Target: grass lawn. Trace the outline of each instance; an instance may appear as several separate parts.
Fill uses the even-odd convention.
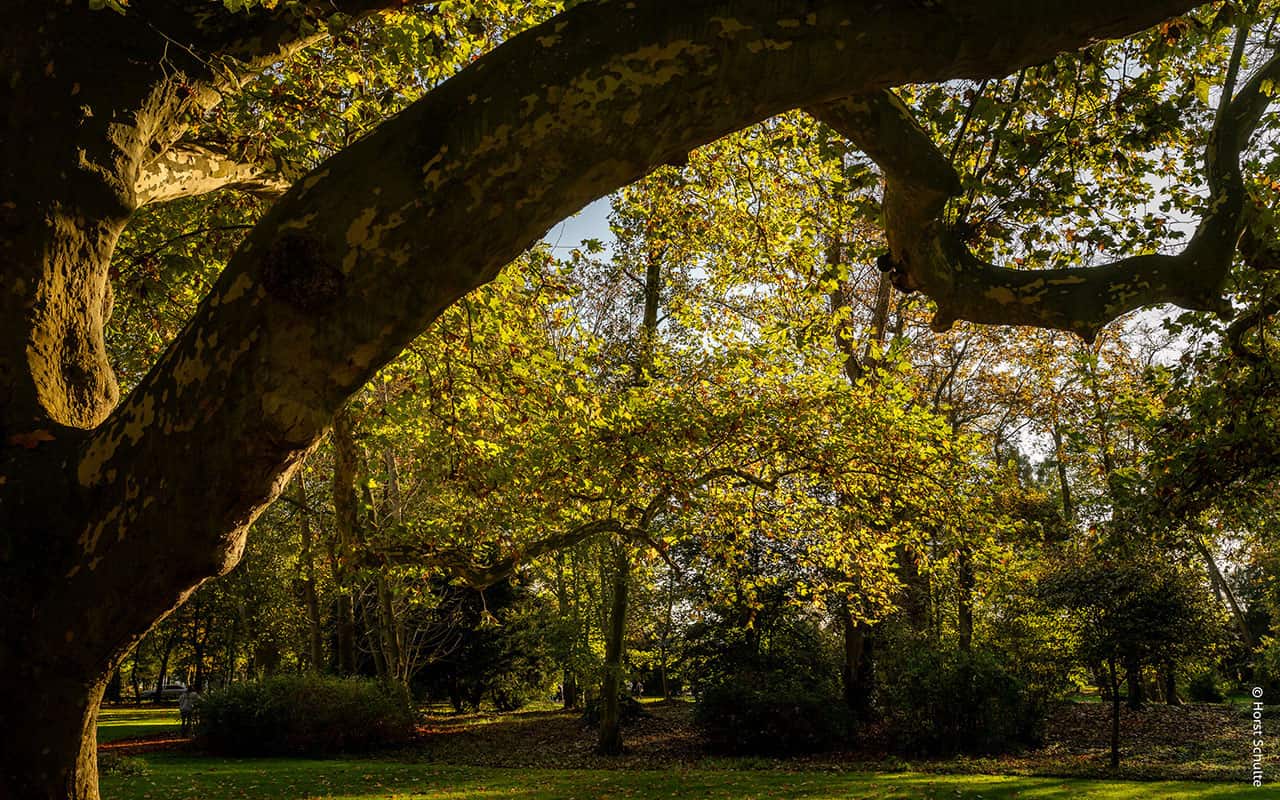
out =
[[[510,769],[418,764],[381,760],[226,759],[170,754],[155,754],[138,758],[133,764],[146,764],[142,774],[102,776],[102,796],[116,800],[232,800],[307,798],[311,800],[370,800],[374,798],[414,798],[418,800],[483,800],[487,798],[522,798],[526,800],[584,800],[638,798],[722,798],[726,800],[749,800],[753,798],[802,798],[806,800],[891,800],[1003,800],[1100,800],[1259,797],[1249,785],[1178,782],[1143,783],[1074,779],[972,775],[872,774],[691,769],[655,770],[578,770]]]
[[[98,739],[100,743],[122,739],[171,733],[177,734],[180,729],[179,713],[176,707],[139,706],[139,707],[102,708],[99,714]]]

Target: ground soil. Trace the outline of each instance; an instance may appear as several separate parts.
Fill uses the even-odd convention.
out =
[[[732,758],[707,751],[688,702],[674,700],[644,705],[646,714],[624,726],[625,753],[610,758],[595,753],[596,731],[575,712],[541,710],[510,713],[428,714],[413,747],[394,756],[446,764],[494,767],[589,769],[648,769],[681,766],[708,766],[794,770],[889,771],[908,768],[921,771],[1194,780],[1243,780],[1248,772],[1251,736],[1247,711],[1238,705],[1190,704],[1175,707],[1151,704],[1139,711],[1122,710],[1122,766],[1118,772],[1108,768],[1110,707],[1097,703],[1064,703],[1049,715],[1044,744],[1019,753],[990,757],[927,758],[906,759],[892,753],[892,744],[874,730],[865,731],[859,746],[788,759]],[[127,756],[150,752],[195,749],[191,740],[167,733],[101,744],[100,753]]]
[[[983,758],[905,759],[892,753],[892,744],[871,730],[859,747],[783,760],[738,759],[740,766],[779,769],[888,770],[908,767],[918,770],[1054,775],[1087,775],[1155,779],[1241,780],[1249,769],[1249,724],[1245,710],[1228,705],[1190,704],[1175,707],[1151,704],[1139,711],[1123,710],[1121,739],[1123,761],[1119,773],[1109,769],[1110,708],[1099,703],[1065,703],[1050,714],[1043,745],[1017,754]],[[604,757],[594,753],[595,733],[577,714],[557,711],[534,711],[500,715],[432,715],[421,728],[416,753],[422,759],[444,763],[483,766],[573,768],[649,768],[720,764],[728,759],[707,752],[687,702],[671,701],[644,706],[649,713],[624,728],[626,751],[621,757]]]

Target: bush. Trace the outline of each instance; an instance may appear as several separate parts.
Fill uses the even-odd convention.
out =
[[[1253,684],[1263,688],[1265,697],[1272,699],[1280,696],[1280,638],[1269,636],[1264,636],[1254,653],[1253,664]]]
[[[957,753],[994,754],[1041,741],[1046,705],[990,653],[935,649],[920,641],[897,642],[880,662],[880,703],[888,732],[896,748],[908,754],[948,755]]]
[[[722,627],[708,627],[694,631],[695,640],[691,646],[696,662],[691,687],[696,697],[695,718],[715,750],[742,754],[781,755],[827,749],[842,742],[849,732],[849,715],[838,684],[840,665],[831,643],[814,621],[791,609],[779,608],[754,632]]]
[[[639,719],[651,716],[637,699],[627,694],[619,695],[619,706],[620,722],[624,725],[629,724]],[[592,727],[599,727],[603,710],[602,696],[594,696],[586,702],[582,719],[583,724]]]
[[[111,775],[125,777],[144,777],[150,774],[150,767],[144,759],[134,756],[124,756],[110,752],[99,753],[98,762],[98,767],[100,775]]]
[[[1203,668],[1191,674],[1187,686],[1187,694],[1190,700],[1198,702],[1219,703],[1225,699],[1225,695],[1222,689],[1221,677],[1214,668]]]
[[[848,715],[841,700],[818,687],[785,680],[784,676],[774,675],[781,682],[770,685],[752,685],[742,682],[728,682],[706,689],[698,699],[694,717],[704,729],[713,749],[738,753],[781,755],[827,749],[843,740],[848,732]]]
[[[413,736],[414,718],[406,697],[376,681],[308,675],[272,677],[262,681],[235,684],[210,694],[200,703],[197,733],[203,744],[212,751],[235,755],[318,755],[359,752],[406,742]]]

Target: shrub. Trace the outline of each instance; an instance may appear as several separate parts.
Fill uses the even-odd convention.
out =
[[[144,777],[150,774],[150,768],[146,761],[136,756],[124,756],[110,752],[99,753],[98,762],[99,774],[104,775],[112,775],[126,777]]]
[[[639,719],[651,716],[637,699],[627,694],[619,695],[619,706],[620,722],[625,725]],[[586,703],[582,717],[583,724],[592,727],[599,726],[603,710],[602,697],[598,695],[590,698]]]
[[[1280,638],[1269,636],[1264,636],[1255,652],[1253,665],[1254,671],[1253,684],[1264,688],[1264,697],[1273,698],[1280,696]]]
[[[781,755],[826,749],[842,742],[848,733],[849,715],[838,685],[840,666],[832,645],[815,622],[792,609],[779,608],[755,631],[712,626],[696,631],[691,649],[697,662],[690,685],[696,697],[695,718],[715,750],[746,754]]]
[[[308,675],[278,676],[261,681],[235,684],[204,697],[199,709],[198,736],[211,751],[235,755],[319,755],[358,752],[408,742],[414,731],[414,718],[406,697],[375,681]]]
[[[1214,668],[1204,668],[1191,673],[1187,686],[1187,694],[1190,700],[1198,702],[1219,703],[1225,699],[1225,695],[1222,689],[1221,677]]]
[[[713,749],[738,753],[781,755],[827,749],[843,740],[848,731],[848,715],[841,700],[819,687],[786,680],[784,676],[775,674],[773,684],[751,685],[742,681],[726,682],[706,689],[699,698],[695,710],[695,718],[704,729]]]
[[[896,748],[909,754],[994,754],[1041,741],[1046,705],[1017,677],[1008,672],[993,654],[931,648],[926,642],[897,642],[880,664],[880,703],[888,732]]]

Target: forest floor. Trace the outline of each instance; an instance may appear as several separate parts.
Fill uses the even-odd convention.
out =
[[[1219,800],[1259,796],[1246,780],[1249,732],[1244,710],[1228,705],[1151,706],[1123,717],[1124,764],[1117,774],[1106,769],[1108,708],[1095,703],[1069,703],[1053,714],[1044,746],[1018,755],[984,759],[904,760],[866,749],[779,760],[708,756],[687,702],[645,703],[648,715],[626,726],[627,753],[616,759],[593,754],[594,733],[574,714],[546,708],[513,713],[429,714],[412,748],[368,759],[226,759],[203,755],[177,735],[174,709],[106,709],[100,721],[103,797],[135,800],[298,798],[344,800],[411,798],[418,800],[484,800],[488,798],[614,800],[629,798],[766,798],[917,800],[1019,798],[1114,800],[1204,797]]]
[[[985,758],[905,759],[888,754],[892,745],[874,732],[860,748],[782,759],[717,757],[708,754],[686,701],[644,704],[648,714],[624,727],[625,755],[607,758],[594,753],[594,731],[583,724],[579,715],[555,710],[539,710],[502,714],[431,715],[421,730],[419,753],[422,759],[457,765],[495,767],[602,769],[630,769],[707,766],[740,769],[798,769],[828,771],[872,770],[877,771],[913,770],[943,773],[1113,777],[1142,780],[1195,780],[1244,781],[1250,771],[1251,735],[1246,709],[1231,705],[1191,704],[1175,707],[1151,704],[1138,712],[1123,708],[1121,723],[1122,768],[1115,772],[1109,768],[1110,707],[1096,703],[1065,703],[1050,715],[1044,745],[1016,754]]]

